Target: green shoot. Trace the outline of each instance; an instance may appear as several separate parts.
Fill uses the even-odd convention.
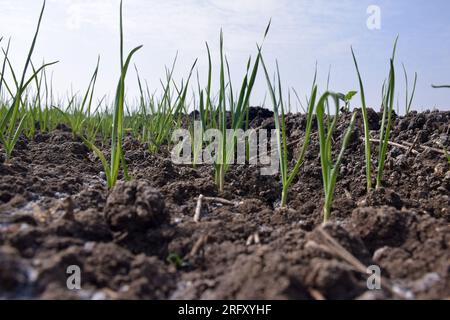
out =
[[[277,65],[279,96],[278,102],[276,96],[274,86],[271,82],[266,66],[262,57],[261,58],[261,63],[263,67],[273,105],[274,115],[274,119],[277,137],[277,146],[279,157],[282,185],[282,190],[281,207],[284,208],[287,203],[288,190],[303,163],[310,140],[310,135],[312,126],[313,114],[317,92],[317,87],[314,80],[313,86],[310,98],[308,99],[307,120],[305,135],[302,148],[300,154],[292,171],[288,174],[288,165],[287,144],[286,133],[285,114],[283,102],[281,94],[281,83],[278,62]],[[280,110],[281,112],[281,123],[280,120]]]
[[[395,88],[395,77],[394,60],[398,37],[395,41],[394,46],[392,57],[390,60],[390,67],[389,78],[387,87],[382,104],[383,112],[380,131],[380,142],[378,163],[378,167],[376,181],[376,188],[378,189],[381,187],[384,168],[386,157],[389,141],[390,133],[392,122],[392,114],[394,102]]]
[[[339,110],[339,95],[328,92],[325,92],[319,100],[316,110],[320,145],[320,156],[322,171],[322,175],[325,198],[323,210],[324,218],[324,223],[329,220],[331,213],[331,209],[337,177],[343,158],[346,149],[352,135],[357,113],[353,113],[349,126],[344,135],[340,152],[334,166],[332,163],[332,136],[337,122]],[[324,115],[325,113],[325,104],[328,97],[332,97],[334,100],[336,108],[336,114],[327,131],[325,129]]]
[[[250,97],[256,78],[261,57],[261,47],[258,46],[258,54],[250,74],[250,58],[247,64],[247,69],[236,101],[230,96],[228,100],[230,105],[231,123],[231,135],[227,137],[227,125],[226,88],[229,87],[229,94],[233,95],[230,81],[227,87],[225,84],[225,67],[223,49],[223,35],[221,31],[220,38],[220,85],[218,106],[216,110],[211,110],[211,122],[210,124],[212,128],[217,128],[222,132],[222,137],[219,146],[219,151],[216,158],[215,169],[215,180],[221,192],[224,190],[225,175],[229,168],[230,160],[233,159],[235,151],[235,142],[237,135],[237,131],[243,127],[248,128],[248,113]],[[270,26],[270,21],[264,33],[263,41],[267,36]],[[207,95],[209,96],[210,77],[208,75],[208,82]],[[207,114],[201,114],[201,118],[207,120]],[[218,113],[219,123],[216,123],[216,115]],[[209,51],[208,47],[208,59],[210,59]],[[211,97],[207,97],[207,105],[210,98]],[[209,107],[213,108],[212,101]],[[211,73],[211,66],[208,72]]]
[[[368,118],[363,82],[361,76],[356,58],[352,47],[351,49],[353,58],[357,73],[359,82],[361,95],[362,111],[364,126],[364,131],[365,151],[366,167],[366,171],[367,193],[372,189],[371,157],[370,136],[370,132]]]
[[[343,100],[345,104],[344,108],[348,113],[350,110],[350,102],[353,97],[357,94],[357,91],[349,91],[344,97],[343,95]]]
[[[292,88],[293,91],[296,98],[297,102],[300,106],[301,108],[304,113],[307,113],[306,109],[305,109],[301,100],[295,88]]]
[[[123,19],[122,0],[120,3],[120,48],[121,74],[117,88],[116,93],[113,118],[113,122],[111,134],[111,159],[109,165],[101,150],[94,145],[94,143],[83,137],[83,140],[88,147],[98,156],[104,168],[108,187],[111,188],[115,185],[118,179],[119,170],[121,163],[125,179],[128,177],[127,168],[122,148],[123,134],[124,103],[125,89],[125,78],[132,56],[143,46],[139,46],[130,51],[125,61],[124,62],[123,45]]]
[[[216,182],[218,183],[220,192],[224,190],[225,167],[227,156],[226,151],[227,153],[226,146],[227,145],[226,138],[226,131],[227,127],[226,114],[225,86],[224,73],[224,66],[223,43],[223,34],[221,29],[220,36],[220,82],[219,105],[219,115],[220,129],[222,133],[222,139],[220,145],[220,149],[218,155],[218,160],[219,164],[217,165],[218,169],[216,169]]]
[[[408,77],[406,69],[404,64],[402,64],[403,69],[405,78],[405,113],[407,114],[410,112],[414,96],[416,88],[417,80],[417,71],[415,74],[412,90],[411,97],[409,97],[409,88]]]
[[[28,86],[42,70],[48,66],[55,64],[55,62],[44,64],[33,73],[29,80],[26,80],[26,76],[28,68],[31,63],[31,59],[35,46],[45,8],[45,0],[42,6],[36,30],[25,64],[20,82],[19,83],[7,55],[5,53],[5,59],[9,66],[16,88],[16,93],[14,96],[12,105],[0,121],[0,141],[4,147],[6,155],[6,161],[10,160],[14,148],[25,123],[27,112],[19,119],[19,112],[21,104],[23,104],[23,94]],[[2,74],[3,83],[4,82],[3,73]]]
[[[394,100],[394,92],[395,78],[393,62],[391,59],[391,70],[389,78],[389,82],[385,96],[383,104],[383,109],[382,124],[380,132],[380,149],[379,153],[378,166],[376,187],[377,189],[381,187],[385,161],[386,157],[392,119],[391,118],[393,108]]]

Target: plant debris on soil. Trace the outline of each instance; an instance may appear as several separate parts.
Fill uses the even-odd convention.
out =
[[[262,176],[256,165],[233,165],[227,173],[224,193],[220,193],[214,181],[212,166],[200,165],[196,167],[172,164],[168,147],[158,153],[150,153],[146,146],[129,137],[124,140],[125,155],[132,181],[121,181],[111,190],[107,189],[102,165],[90,150],[63,125],[48,133],[37,133],[33,141],[20,137],[9,163],[0,162],[0,298],[79,299],[431,299],[450,298],[450,166],[444,154],[433,149],[450,148],[450,112],[433,111],[421,113],[413,112],[403,117],[395,115],[382,188],[366,194],[365,166],[362,117],[360,113],[339,174],[330,221],[322,226],[323,195],[316,121],[313,126],[311,145],[307,152],[306,160],[291,188],[287,209],[278,208],[281,190],[279,176]],[[299,152],[306,124],[305,115],[289,114],[286,118],[290,159]],[[274,128],[272,112],[259,108],[250,108],[250,127]],[[67,290],[67,268],[73,264],[81,268],[81,290]],[[376,265],[381,269],[381,290],[368,290],[366,267]],[[377,140],[381,114],[368,109],[372,139]],[[350,120],[351,113],[342,113],[334,137],[339,142]],[[208,199],[198,205],[200,195]],[[376,167],[376,152],[372,163]]]

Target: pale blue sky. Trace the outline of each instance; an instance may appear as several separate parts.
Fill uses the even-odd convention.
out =
[[[434,90],[430,84],[450,84],[450,26],[449,22],[450,2],[446,0],[399,0],[395,1],[379,0],[202,0],[124,0],[125,33],[127,49],[143,43],[144,47],[137,55],[135,60],[142,77],[147,79],[152,89],[159,89],[159,80],[164,74],[164,66],[169,65],[178,50],[177,77],[186,76],[195,58],[199,58],[198,68],[201,80],[206,84],[207,57],[204,42],[208,41],[212,50],[216,79],[217,73],[219,30],[224,28],[225,48],[230,64],[235,87],[240,84],[248,56],[256,53],[255,43],[260,41],[268,20],[272,17],[272,26],[263,50],[266,63],[272,71],[278,58],[284,87],[294,87],[303,97],[310,89],[316,60],[318,62],[320,86],[324,91],[328,69],[331,64],[331,90],[340,91],[359,89],[349,46],[355,49],[365,84],[368,104],[378,107],[382,82],[387,77],[389,57],[396,34],[400,35],[397,56],[397,80],[401,109],[404,105],[404,82],[401,62],[405,63],[411,79],[416,70],[419,78],[414,106],[418,111],[430,108],[450,109],[450,90]],[[51,68],[54,73],[54,88],[61,94],[65,94],[72,84],[75,91],[85,89],[96,63],[97,55],[102,55],[97,91],[99,95],[113,92],[119,75],[118,48],[118,0],[48,0],[45,14],[33,61],[61,60],[59,64]],[[11,56],[15,65],[21,67],[35,27],[41,3],[36,0],[0,0],[0,36],[12,38]],[[381,10],[381,30],[369,30],[366,25],[368,15],[366,11],[369,5],[378,5]],[[267,87],[261,73],[251,102],[255,105],[262,101]],[[126,85],[129,98],[138,92],[133,69]],[[359,98],[353,104],[359,105]]]

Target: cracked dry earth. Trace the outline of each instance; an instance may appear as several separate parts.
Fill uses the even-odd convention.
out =
[[[172,164],[167,149],[152,155],[144,146],[129,137],[125,140],[126,157],[133,180],[119,183],[111,190],[106,189],[100,161],[62,125],[54,132],[37,134],[33,140],[20,139],[10,164],[0,160],[0,297],[15,299],[29,298],[48,299],[416,299],[450,298],[450,167],[444,155],[430,148],[450,148],[450,112],[411,113],[405,117],[395,116],[391,141],[407,147],[390,146],[384,179],[384,188],[366,194],[363,130],[360,116],[339,174],[331,220],[323,227],[321,213],[323,197],[316,125],[306,160],[290,190],[288,210],[277,209],[281,191],[279,176],[260,176],[258,167],[248,165],[232,166],[226,177],[225,192],[219,193],[213,181],[213,172],[211,166],[179,166]],[[287,121],[291,157],[299,151],[306,123],[305,116],[289,114]],[[259,108],[251,108],[251,127],[273,128],[272,112]],[[376,264],[381,268],[382,290],[367,290],[365,267]],[[67,290],[67,268],[72,264],[81,268],[81,290]],[[340,118],[335,137],[338,146],[351,115],[344,113]],[[375,140],[379,131],[380,114],[370,110],[371,134]],[[202,204],[198,223],[193,218],[199,194],[212,198]],[[373,162],[376,167],[377,145],[373,143]]]

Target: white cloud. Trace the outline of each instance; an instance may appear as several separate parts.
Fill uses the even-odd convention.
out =
[[[115,20],[115,16],[118,5],[118,0],[58,0],[59,5],[63,4],[65,8],[66,20],[66,27],[70,30],[77,30],[84,26],[90,27],[94,26],[99,27],[106,27],[111,28]],[[56,0],[51,1],[56,2]]]

